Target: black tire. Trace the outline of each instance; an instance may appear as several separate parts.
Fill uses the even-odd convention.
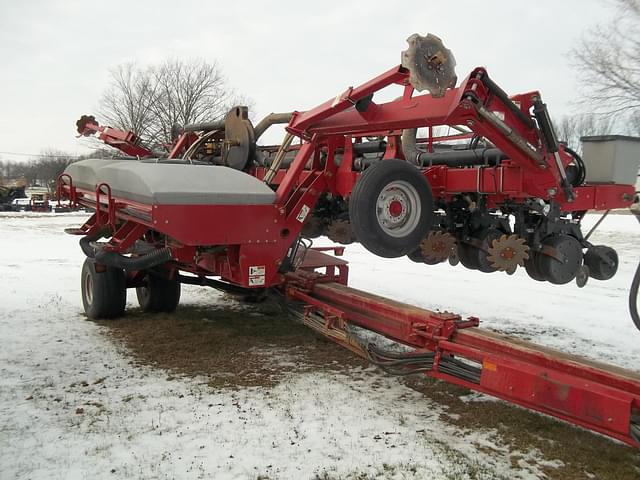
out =
[[[419,248],[415,250],[406,255],[412,262],[419,263],[424,263],[424,258],[420,249]]]
[[[353,230],[359,242],[372,253],[385,258],[401,257],[415,251],[430,229],[434,219],[434,204],[430,185],[419,169],[405,161],[394,159],[380,161],[367,169],[356,182],[349,201],[349,214]],[[399,205],[401,210],[398,214],[391,212],[391,208]]]
[[[599,244],[588,249],[584,256],[584,263],[589,269],[590,276],[598,280],[608,280],[616,274],[619,263],[617,252],[613,248]]]
[[[86,258],[83,265],[81,275],[81,285],[82,299],[85,312],[88,318],[93,319],[108,319],[120,317],[124,315],[126,303],[126,277],[123,270],[111,267],[103,267],[104,271],[96,271],[96,266],[93,259]]]
[[[457,251],[460,262],[464,267],[468,269],[477,270],[479,266],[477,259],[477,255],[475,255],[476,248],[469,244],[463,242],[459,242]]]
[[[407,253],[407,257],[412,261],[416,263],[421,263],[429,265],[436,265],[442,263],[447,260],[437,260],[429,257],[425,257],[422,253],[421,249],[419,248],[408,254]]]
[[[458,250],[458,254],[461,262],[466,268],[480,271],[484,273],[489,273],[494,272],[498,269],[494,267],[489,263],[487,250],[492,246],[493,239],[499,239],[504,233],[494,228],[485,228],[475,231],[470,237],[475,243],[479,241],[481,248],[472,243],[460,242],[460,246]]]
[[[179,303],[181,291],[181,283],[176,279],[169,279],[155,275],[147,274],[145,278],[146,285],[135,289],[139,304],[143,311],[156,313],[161,312],[165,312],[170,313],[175,311]]]
[[[501,236],[505,234],[501,231],[494,228],[486,228],[478,233],[476,236],[482,243],[482,248],[473,247],[475,257],[475,262],[478,266],[478,270],[484,273],[490,273],[494,272],[498,269],[492,265],[488,258],[489,256],[488,249],[492,247],[493,241],[501,238]]]

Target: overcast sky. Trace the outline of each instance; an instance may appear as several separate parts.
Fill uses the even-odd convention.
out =
[[[577,76],[568,65],[568,53],[585,30],[607,20],[611,13],[609,4],[596,0],[429,1],[294,1],[290,2],[212,1],[115,1],[104,2],[0,0],[0,152],[38,153],[50,147],[76,154],[85,152],[82,141],[75,138],[75,121],[83,114],[95,113],[100,95],[108,84],[108,69],[124,62],[154,63],[170,57],[218,60],[231,86],[255,101],[254,119],[273,111],[305,110],[398,64],[409,34],[430,32],[440,36],[456,57],[458,78],[462,79],[474,66],[485,65],[492,77],[510,94],[540,89],[554,118],[575,111]],[[0,153],[0,159],[29,159],[26,157]]]

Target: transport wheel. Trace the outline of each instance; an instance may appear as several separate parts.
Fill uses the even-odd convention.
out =
[[[618,267],[619,261],[617,253],[613,248],[599,244],[588,249],[584,256],[584,263],[589,269],[590,276],[598,280],[608,280],[616,274]]]
[[[179,303],[181,291],[181,287],[180,282],[176,279],[169,279],[156,275],[148,274],[144,277],[146,285],[135,289],[139,304],[143,311],[156,313],[159,312],[171,312],[175,311]]]
[[[552,249],[562,258],[562,261],[549,255],[541,254],[538,255],[537,267],[544,278],[551,283],[556,284],[566,284],[574,279],[582,263],[583,257],[582,252],[582,248],[578,240],[572,236],[559,234],[549,236],[542,241],[543,245]]]
[[[96,266],[93,259],[86,258],[83,265],[81,275],[81,290],[84,309],[88,318],[93,319],[109,319],[119,317],[124,315],[126,302],[126,278],[123,270],[112,267],[102,267],[101,271],[96,271]]]
[[[367,169],[356,183],[349,201],[349,214],[355,236],[369,251],[381,257],[390,258],[403,256],[415,251],[429,230],[434,219],[433,208],[433,198],[429,184],[418,168],[405,161],[395,159],[380,161]]]

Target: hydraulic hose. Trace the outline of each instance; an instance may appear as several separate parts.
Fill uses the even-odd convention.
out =
[[[638,293],[640,285],[640,262],[639,262],[634,275],[631,286],[629,296],[629,309],[631,316],[633,322],[637,329],[640,330],[640,316],[638,310]],[[632,212],[639,223],[640,221],[640,211],[636,212],[632,210]]]
[[[423,151],[418,148],[416,139],[417,129],[404,129],[401,137],[403,153],[407,161],[411,162],[420,167],[425,166],[445,165],[451,167],[460,167],[482,165],[496,166],[502,160],[508,157],[500,150],[496,148],[480,148],[461,150],[455,150],[444,152],[432,153]]]
[[[79,244],[83,252],[86,256],[90,258],[94,258],[96,254],[97,248],[90,244],[108,235],[110,231],[108,227],[105,228],[101,229],[94,234],[85,236],[80,239]]]
[[[98,263],[128,271],[135,271],[146,270],[165,263],[171,259],[171,249],[167,246],[142,256],[128,257],[116,252],[101,250],[95,253],[95,259]]]
[[[433,370],[435,359],[435,353],[431,352],[407,353],[400,353],[383,350],[370,343],[363,349],[369,361],[380,368],[387,373],[393,375],[404,376],[416,373],[427,372]],[[480,384],[481,368],[463,362],[455,358],[447,356],[441,356],[438,371],[473,383]]]

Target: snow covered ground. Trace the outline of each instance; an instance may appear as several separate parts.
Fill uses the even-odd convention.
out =
[[[164,370],[136,365],[125,348],[108,335],[104,326],[85,320],[79,294],[79,271],[83,259],[76,238],[63,234],[63,228],[80,224],[87,215],[0,215],[0,479],[53,479],[98,478],[544,478],[544,470],[561,465],[556,459],[543,457],[535,450],[520,451],[505,447],[497,432],[489,429],[460,430],[446,420],[446,408],[372,368],[334,372],[292,373],[275,386],[230,389],[212,388],[199,378],[170,378]],[[485,326],[530,339],[536,342],[638,370],[640,363],[640,333],[633,328],[626,309],[626,295],[639,254],[640,229],[632,216],[609,216],[593,239],[617,248],[622,260],[619,274],[609,282],[591,281],[582,291],[572,284],[561,287],[535,282],[519,271],[512,277],[500,274],[488,275],[446,265],[421,266],[404,259],[389,260],[377,259],[356,245],[347,248],[352,286],[417,305],[479,316]],[[215,291],[185,287],[182,303],[195,304],[225,302]]]

